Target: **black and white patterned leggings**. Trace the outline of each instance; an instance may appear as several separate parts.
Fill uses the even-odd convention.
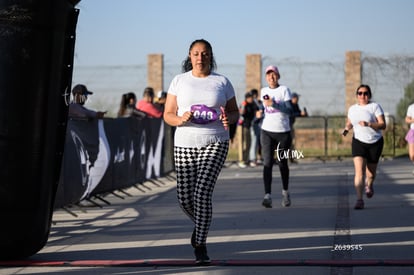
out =
[[[199,148],[190,148],[174,147],[174,153],[175,165],[177,176],[177,195],[179,203],[184,212],[188,215],[195,224],[196,232],[196,244],[205,244],[212,218],[212,196],[216,181],[227,156],[229,145],[228,141],[209,144],[205,147]]]

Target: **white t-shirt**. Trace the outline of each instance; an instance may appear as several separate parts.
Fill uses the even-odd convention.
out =
[[[376,130],[370,127],[358,125],[360,121],[366,121],[372,123],[378,122],[377,121],[376,117],[380,116],[384,114],[382,107],[378,104],[374,102],[370,102],[366,105],[355,104],[350,107],[348,111],[348,117],[353,126],[353,134],[355,138],[362,142],[370,144],[377,142],[382,136],[382,130]]]
[[[212,72],[208,77],[202,78],[193,76],[191,71],[175,76],[172,81],[167,92],[176,96],[178,108],[177,115],[181,116],[185,112],[190,110],[192,105],[199,104],[203,104],[213,109],[220,115],[220,106],[225,107],[228,100],[235,96],[235,91],[230,81],[225,77],[219,74]],[[229,140],[229,132],[225,130],[221,121],[218,119],[214,121],[206,124],[198,124],[189,122],[182,126],[176,127],[174,145],[180,147],[195,147],[200,148],[212,143]]]
[[[266,131],[273,132],[281,133],[290,131],[289,115],[280,111],[272,106],[268,107],[265,106],[264,113],[264,117],[261,128]],[[267,87],[261,88],[261,93],[262,99],[266,95],[273,99],[276,103],[284,101],[288,101],[291,100],[291,93],[288,87],[281,85],[274,89]]]
[[[408,107],[406,116],[409,117],[414,118],[414,104],[410,104],[412,105],[408,105],[410,106]],[[414,129],[414,123],[411,123],[410,125],[410,129]]]

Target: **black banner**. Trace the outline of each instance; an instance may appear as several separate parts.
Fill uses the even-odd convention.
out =
[[[69,120],[66,135],[65,149],[59,185],[55,202],[55,208],[75,203],[94,195],[128,187],[151,178],[156,178],[173,169],[171,160],[164,160],[164,145],[165,127],[169,132],[172,128],[166,127],[162,119],[147,118],[139,119],[132,117],[126,118],[91,120]]]

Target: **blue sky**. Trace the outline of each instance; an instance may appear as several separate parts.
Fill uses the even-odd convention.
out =
[[[211,42],[218,67],[217,72],[229,77],[235,88],[238,101],[243,100],[245,91],[244,68],[246,54],[262,54],[263,67],[272,63],[280,68],[282,77],[281,81],[293,91],[301,94],[300,105],[307,108],[311,115],[345,113],[344,76],[343,65],[346,51],[359,50],[365,56],[379,58],[414,56],[414,41],[412,15],[414,11],[414,0],[219,0],[175,0],[82,0],[77,6],[80,10],[77,28],[77,36],[75,52],[74,82],[86,84],[95,93],[88,104],[94,109],[117,110],[122,93],[133,91],[139,97],[147,84],[146,67],[148,54],[164,53],[164,90],[167,90],[172,77],[181,71],[180,65],[187,55],[190,43],[196,39],[203,38]],[[404,86],[413,79],[412,73],[402,80],[398,78],[403,72],[381,76],[381,68],[367,69],[373,76],[363,80],[374,90],[374,99],[383,104],[385,111],[393,114],[396,105],[404,93]]]
[[[187,54],[189,44],[195,39],[204,38],[211,42],[220,69],[220,63],[231,64],[244,64],[246,53],[260,53],[263,57],[270,56],[282,59],[292,57],[305,61],[326,60],[343,60],[345,52],[349,50],[360,50],[372,55],[414,54],[414,41],[412,15],[414,11],[414,1],[410,0],[311,0],[256,0],[252,1],[228,0],[191,1],[187,0],[82,0],[77,6],[80,10],[77,28],[77,38],[75,54],[75,65],[119,65],[146,64],[148,53],[163,53],[165,62],[171,64],[180,64]]]

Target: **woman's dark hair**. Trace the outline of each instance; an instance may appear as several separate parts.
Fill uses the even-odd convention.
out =
[[[210,57],[211,55],[210,62],[210,71],[215,71],[217,67],[213,53],[212,47],[210,43],[207,41],[203,39],[198,39],[194,41],[193,41],[190,46],[188,52],[190,53],[194,45],[198,43],[203,43],[207,48],[210,52]],[[186,59],[183,61],[182,66],[182,72],[187,72],[192,70],[193,69],[190,57],[187,55]]]
[[[368,98],[371,99],[372,97],[372,93],[370,88],[369,85],[363,84],[361,84],[356,90],[356,94],[357,94],[360,88],[366,88],[368,93]]]
[[[121,98],[120,108],[119,109],[118,113],[118,117],[122,117],[125,113],[127,109],[129,104],[130,104],[130,100],[133,99],[134,104],[136,101],[136,97],[135,93],[131,92],[128,93],[124,94],[123,94]]]
[[[136,101],[136,97],[135,93],[131,92],[130,92],[126,94],[125,93],[126,100],[126,104],[129,104],[131,100],[131,98],[134,102]]]

